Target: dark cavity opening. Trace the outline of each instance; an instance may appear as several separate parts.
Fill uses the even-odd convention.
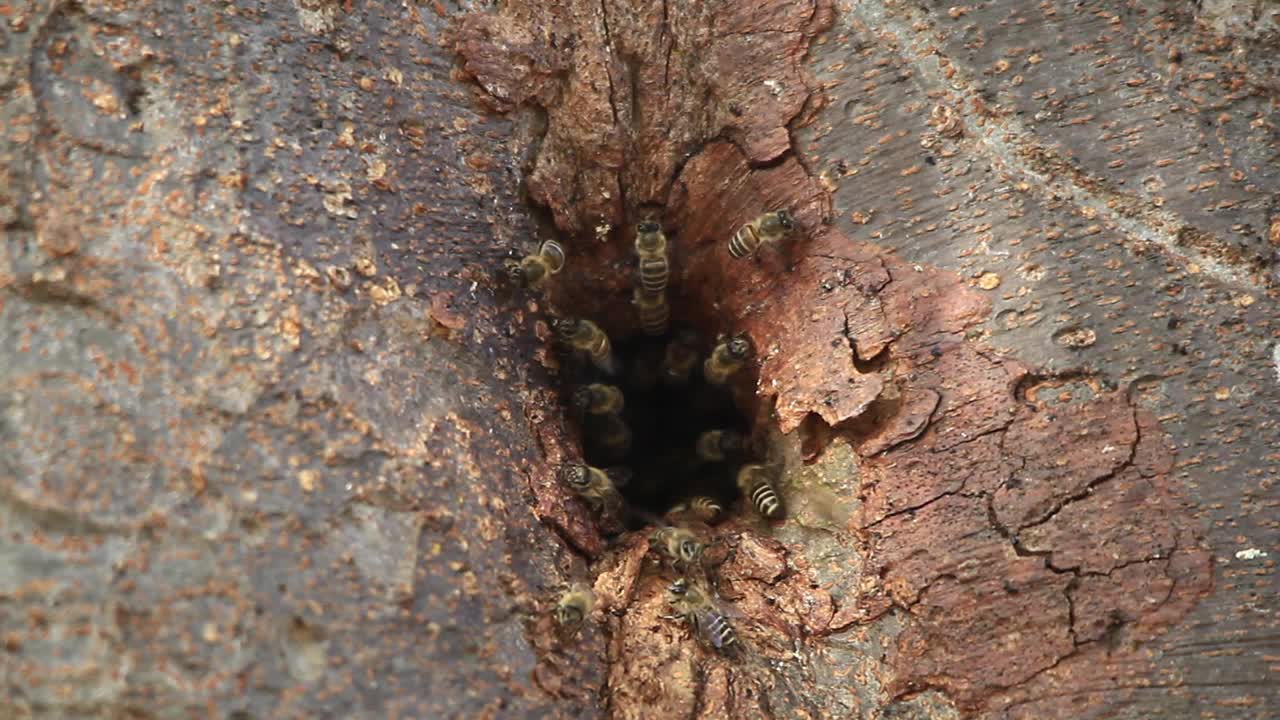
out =
[[[705,381],[702,366],[718,339],[696,333],[697,358],[684,384],[663,378],[663,360],[669,343],[681,332],[693,333],[674,324],[679,308],[672,306],[673,328],[658,338],[641,335],[611,339],[619,369],[611,376],[576,358],[564,363],[562,398],[567,414],[580,430],[585,463],[604,469],[624,467],[632,472],[629,481],[619,489],[625,501],[623,516],[629,530],[664,523],[663,516],[674,506],[698,495],[714,498],[724,510],[719,520],[733,511],[741,496],[735,480],[738,469],[745,462],[759,462],[750,450],[751,423],[735,405],[732,388],[754,373],[754,362],[748,362],[729,383],[721,387]],[[593,440],[602,417],[576,412],[571,401],[574,391],[589,383],[608,383],[623,390],[626,405],[620,416],[633,434],[630,449],[622,455]],[[696,447],[701,433],[715,430],[731,431],[743,438],[744,450],[717,462],[700,458]],[[588,311],[580,317],[599,323]]]

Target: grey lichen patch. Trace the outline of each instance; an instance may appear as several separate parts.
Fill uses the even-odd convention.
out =
[[[36,507],[56,509],[106,525],[136,524],[153,512],[163,512],[178,501],[164,492],[173,478],[169,473],[176,468],[145,462],[142,458],[153,452],[166,454],[167,439],[158,427],[164,416],[160,411],[149,417],[127,410],[94,393],[89,381],[72,376],[45,379],[37,384],[24,381],[0,397],[0,439],[5,449],[1,481],[9,492]],[[128,474],[134,481],[130,487],[120,487],[102,479],[116,473]],[[93,457],[99,474],[85,474],[82,469],[86,457]],[[31,441],[19,441],[20,434]],[[74,425],[74,436],[67,431]]]
[[[32,707],[41,708],[51,717],[97,702],[117,702],[124,696],[132,663],[125,655],[125,641],[118,626],[118,607],[108,591],[113,572],[130,554],[134,544],[121,533],[83,522],[77,517],[23,505],[0,492],[0,527],[8,538],[34,531],[41,533],[51,543],[47,547],[11,542],[0,544],[0,649],[5,655],[0,680],[8,684],[4,699],[0,699],[0,715],[7,717],[28,717]]]
[[[1200,19],[1210,25],[1221,35],[1229,37],[1244,37],[1255,39],[1280,33],[1280,14],[1273,3],[1268,0],[1206,0],[1198,6]]]
[[[318,680],[325,672],[328,660],[328,641],[322,628],[301,618],[295,617],[288,621],[282,631],[283,636],[282,648],[289,672],[298,681],[310,684]]]
[[[788,470],[783,481],[789,516],[801,527],[818,530],[824,530],[837,535],[847,531],[849,520],[859,507],[858,490],[860,459],[846,440],[833,441],[813,463],[805,464],[802,460],[802,452],[797,433],[787,437],[775,447],[783,448]]]
[[[354,504],[341,517],[337,531],[333,535],[333,553],[349,557],[363,576],[381,588],[388,601],[395,602],[411,597],[418,554],[418,539],[424,523],[423,517],[417,513],[391,511],[363,504]]]
[[[860,459],[845,439],[834,440],[811,464],[804,464],[799,434],[794,433],[787,436],[777,436],[771,445],[784,459],[786,469],[780,484],[787,509],[787,522],[774,530],[773,536],[785,543],[791,553],[804,560],[806,574],[830,596],[833,612],[825,631],[837,632],[866,617],[858,599],[865,587],[875,579],[864,577],[865,551],[850,522],[862,506],[859,499]]]
[[[9,653],[21,649],[20,657],[6,663],[5,679],[13,685],[5,700],[0,700],[0,710],[4,710],[6,700],[17,700],[57,713],[95,703],[117,702],[125,696],[131,664],[123,652],[127,641],[116,626],[116,609],[91,591],[87,593],[73,586],[47,588],[39,602],[23,602],[22,596],[32,592],[35,587],[20,593],[18,601],[6,603],[23,612],[13,616],[36,625],[24,631],[16,622],[5,623],[5,640]]]
[[[341,9],[339,0],[294,0],[300,25],[308,32],[317,35],[324,35],[330,33],[335,29],[337,16]]]
[[[894,718],[898,703],[893,702],[886,685],[893,678],[887,677],[883,665],[883,657],[892,647],[902,629],[899,613],[890,612],[870,623],[853,625],[830,635],[820,644],[809,648],[811,672],[817,685],[828,689],[838,707],[848,708],[843,717]],[[939,694],[935,705],[939,718],[955,718],[954,706]]]

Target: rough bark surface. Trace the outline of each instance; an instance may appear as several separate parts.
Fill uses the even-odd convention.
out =
[[[598,717],[604,637],[592,628],[572,647],[549,647],[530,629],[563,583],[581,568],[548,528],[556,520],[591,543],[585,516],[535,488],[540,434],[554,435],[547,380],[529,359],[537,345],[527,311],[495,296],[490,279],[511,244],[530,237],[510,123],[475,106],[471,87],[451,79],[455,53],[442,39],[449,15],[394,3],[190,3],[35,2],[3,5],[4,243],[0,263],[0,522],[4,537],[0,600],[4,717]]]
[[[1273,260],[1280,249],[1279,16],[1267,2],[1204,2],[1200,6],[1000,0],[971,5],[813,0],[684,3],[656,0],[364,3],[313,0],[168,4],[52,1],[0,4],[0,530],[0,713],[22,717],[1183,717],[1268,717],[1276,711],[1275,578],[1280,331]],[[663,616],[665,575],[639,532],[608,545],[549,470],[579,450],[558,406],[544,316],[549,307],[589,307],[610,333],[629,331],[630,224],[660,217],[675,239],[675,311],[703,332],[746,331],[761,354],[735,391],[786,472],[787,523],[768,528],[741,512],[712,531],[704,569],[740,632],[744,653],[720,657]],[[573,272],[542,299],[494,281],[510,249],[529,250],[542,232],[528,200],[565,236]],[[724,243],[738,225],[775,206],[792,209],[801,228],[792,242],[753,261],[731,261]],[[594,582],[598,606],[578,638],[557,638],[546,610],[572,581]]]

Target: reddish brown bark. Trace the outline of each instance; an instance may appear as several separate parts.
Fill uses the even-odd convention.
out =
[[[196,3],[178,14],[162,4],[51,1],[0,7],[0,520],[8,562],[0,564],[0,712],[15,715],[513,717],[1191,716],[1265,717],[1276,703],[1273,647],[1277,366],[1273,255],[1277,247],[1276,21],[1263,2],[1204,3],[1207,7],[998,2],[950,7],[891,2],[505,2],[499,10],[464,12],[457,3]],[[738,627],[744,653],[721,657],[665,615],[663,571],[639,532],[607,545],[586,508],[554,480],[554,465],[580,456],[576,431],[560,410],[545,315],[561,307],[584,308],[619,338],[632,330],[630,224],[658,216],[674,239],[676,316],[703,332],[746,331],[760,354],[734,388],[761,445],[785,465],[786,523],[765,526],[742,507],[712,531],[702,571]],[[527,200],[548,212],[572,263],[545,299],[496,282],[507,254],[537,245]],[[799,218],[794,240],[754,261],[731,261],[724,243],[743,221],[782,206]],[[593,581],[598,603],[579,636],[560,636],[548,614],[561,588]]]
[[[1173,455],[1157,422],[1131,396],[1084,377],[1078,398],[1052,399],[1050,388],[1072,384],[973,339],[991,310],[981,291],[1000,287],[1000,275],[987,273],[970,285],[955,275],[899,259],[877,244],[853,239],[832,222],[831,176],[806,169],[828,161],[808,155],[808,165],[707,123],[687,163],[609,167],[607,187],[647,188],[638,196],[611,195],[608,209],[572,202],[582,196],[562,186],[548,199],[541,163],[530,185],[565,230],[580,233],[602,217],[605,233],[657,203],[677,236],[678,308],[707,334],[728,329],[748,332],[761,355],[754,387],[740,386],[740,402],[772,408],[762,422],[786,433],[802,428],[808,458],[839,437],[858,448],[859,510],[847,531],[860,541],[830,587],[858,588],[837,608],[829,592],[799,574],[796,589],[741,554],[760,541],[730,525],[717,534],[728,546],[728,561],[714,569],[725,599],[767,634],[753,639],[761,647],[782,647],[788,634],[821,635],[898,607],[906,624],[881,670],[891,699],[937,688],[964,710],[1020,708],[1045,684],[1096,683],[1098,667],[1139,666],[1146,656],[1138,647],[1182,617],[1211,586],[1208,554],[1171,476]],[[749,263],[730,260],[724,244],[732,230],[766,209],[783,207],[796,214],[801,231],[788,247]],[[613,649],[614,690],[661,675],[670,639],[654,634],[652,620],[615,627],[626,639]],[[587,259],[590,290],[606,318],[622,315],[624,253],[605,249]],[[578,113],[586,96],[571,90],[548,107],[549,138],[573,137],[573,123],[557,123],[558,113]],[[623,112],[614,122],[634,131],[609,158],[648,156],[645,131]],[[684,97],[678,82],[668,89],[641,83],[630,88],[643,108]],[[644,580],[632,612],[646,618],[659,611],[659,583]],[[931,116],[945,143],[957,143],[966,135],[955,110]],[[735,681],[778,691],[778,676],[746,670],[731,676],[723,692],[730,696]],[[652,66],[613,46],[614,56],[644,78]],[[780,544],[777,557],[804,568],[802,545]],[[626,717],[644,705],[624,690],[613,710]],[[608,41],[631,32],[629,15],[608,27]],[[787,123],[791,114],[753,105],[760,116]],[[689,710],[687,691],[672,689],[681,711]],[[525,20],[514,10],[492,24]],[[671,184],[665,203],[652,190]],[[726,707],[721,700],[703,698],[704,707]],[[913,164],[900,173],[906,179],[921,171]],[[1123,632],[1128,644],[1118,649],[1112,641]],[[671,681],[682,689],[697,678]],[[463,54],[484,54],[473,44]]]

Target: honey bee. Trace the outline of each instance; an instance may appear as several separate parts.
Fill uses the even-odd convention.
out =
[[[605,469],[605,472],[615,487],[619,489],[627,486],[634,476],[634,472],[630,468],[623,466],[615,466]]]
[[[612,385],[600,383],[593,383],[577,388],[570,398],[570,406],[579,412],[600,415],[621,413],[625,403],[623,392],[617,387]]]
[[[563,593],[557,602],[554,611],[554,618],[561,633],[569,637],[576,634],[591,611],[594,604],[594,598],[590,589],[583,585],[576,585]]]
[[[710,356],[704,362],[703,368],[706,380],[715,385],[724,385],[730,376],[739,370],[752,355],[754,351],[750,341],[745,335],[739,335],[732,338],[723,340],[715,347]]]
[[[608,336],[594,323],[586,319],[574,318],[552,319],[552,328],[562,343],[576,351],[585,352],[596,367],[607,374],[614,375],[617,367]]]
[[[739,456],[745,451],[745,439],[740,433],[730,430],[712,430],[701,433],[696,444],[697,453],[700,459],[706,462],[722,462],[729,458]]]
[[[591,439],[600,450],[611,457],[618,459],[627,455],[631,448],[633,437],[631,430],[625,421],[616,414],[601,415],[589,425]]]
[[[607,471],[585,464],[567,463],[561,466],[558,475],[560,480],[584,500],[597,513],[613,512],[621,507],[621,498],[615,478]],[[629,479],[629,475],[620,474],[618,475],[624,479]]]
[[[543,242],[538,252],[509,265],[509,274],[513,282],[524,287],[538,288],[552,275],[556,274],[564,267],[566,258],[564,249],[559,243],[553,240]]]
[[[758,464],[746,464],[739,469],[736,480],[738,486],[742,493],[748,498],[752,505],[761,516],[770,520],[776,520],[782,517],[784,510],[782,502],[777,492],[771,477],[772,471],[764,465]]]
[[[666,289],[669,277],[669,262],[667,252],[667,240],[658,222],[642,222],[637,225],[636,230],[635,248],[639,258],[639,272],[640,286],[644,293],[650,296],[661,295]]]
[[[684,578],[678,578],[667,588],[667,602],[677,614],[663,617],[670,619],[682,619],[688,623],[697,638],[722,653],[731,652],[737,645],[737,636],[726,615],[720,611],[704,591],[693,586]]]
[[[708,496],[695,496],[672,507],[668,512],[668,517],[677,516],[687,514],[695,519],[708,524],[713,524],[723,515],[723,508],[717,500]]]
[[[778,210],[763,214],[739,228],[729,241],[729,251],[731,256],[736,259],[754,255],[762,245],[774,243],[784,239],[794,227],[794,219],[788,210]]]
[[[686,529],[672,526],[665,526],[655,531],[650,538],[651,547],[656,544],[659,550],[666,555],[672,566],[678,570],[684,569],[698,560],[703,550],[703,545],[692,532]]]
[[[658,336],[664,334],[667,330],[670,311],[664,294],[650,295],[636,287],[633,298],[633,303],[637,308],[641,327],[645,334],[652,336]]]
[[[662,367],[662,378],[667,384],[680,385],[687,383],[689,375],[698,360],[698,337],[692,330],[683,330],[676,334],[674,338],[669,342],[665,350]]]

